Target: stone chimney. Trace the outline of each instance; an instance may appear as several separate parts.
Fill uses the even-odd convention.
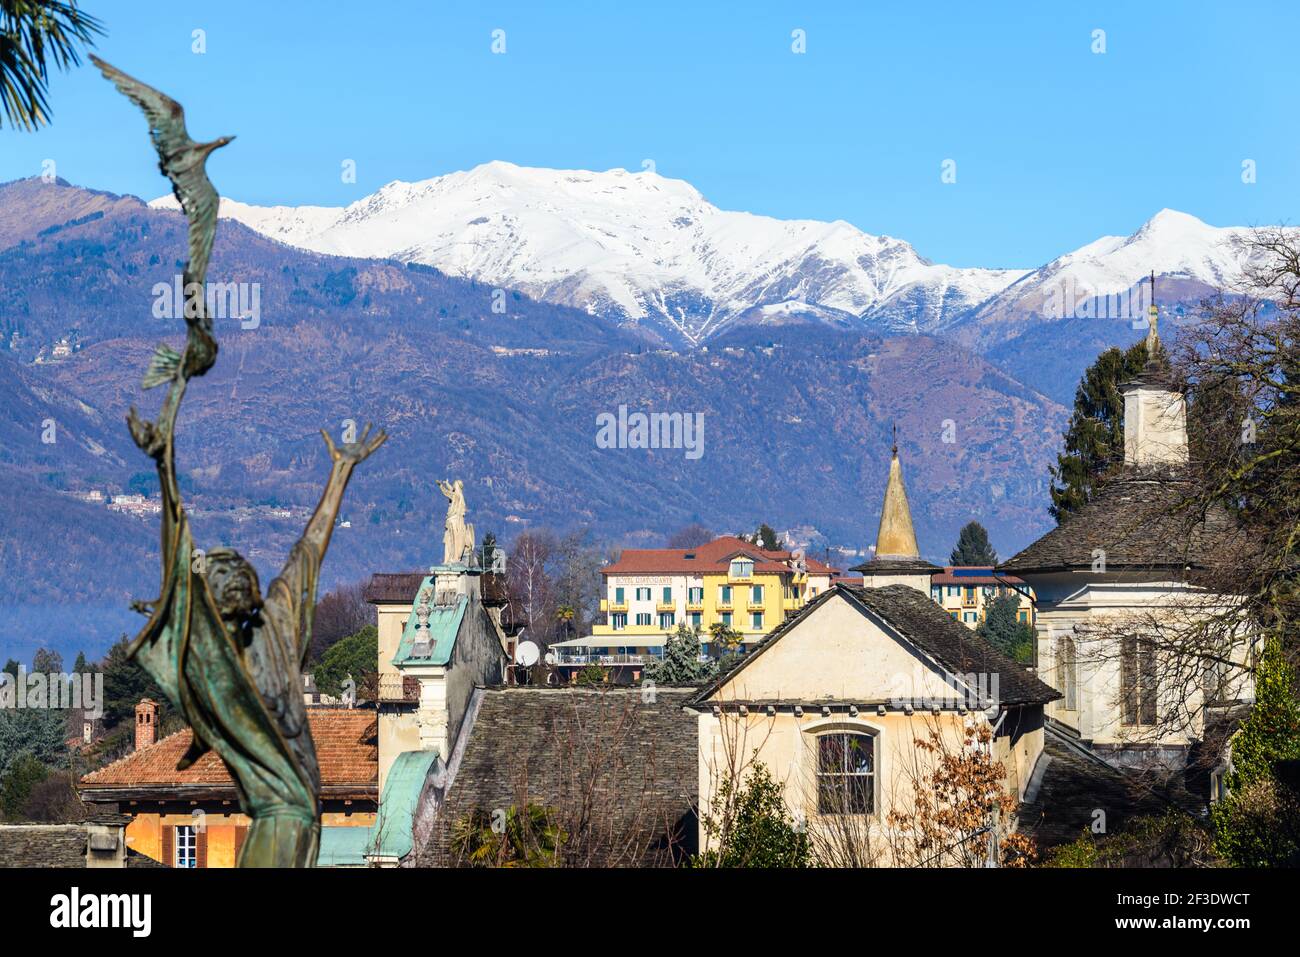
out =
[[[157,739],[157,725],[159,713],[159,705],[150,698],[144,698],[136,705],[135,750],[137,751],[152,745]]]

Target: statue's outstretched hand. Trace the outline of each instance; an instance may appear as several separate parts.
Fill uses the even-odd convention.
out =
[[[128,427],[134,441],[141,450],[156,460],[161,458],[165,450],[165,437],[157,427],[155,423],[140,418],[134,406],[132,406],[127,417]]]
[[[372,438],[368,438],[373,424],[368,423],[357,441],[336,446],[330,435],[322,428],[321,433],[327,445],[333,463],[345,462],[355,465],[363,461],[386,441],[388,437],[385,431],[381,430]]]

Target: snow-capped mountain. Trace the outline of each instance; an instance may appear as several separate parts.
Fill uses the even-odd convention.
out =
[[[1073,317],[1126,318],[1145,316],[1148,290],[1138,284],[1154,269],[1162,303],[1193,301],[1210,291],[1234,289],[1244,261],[1235,241],[1249,232],[1243,227],[1213,227],[1188,214],[1164,208],[1130,236],[1106,236],[1030,271],[960,268],[931,263],[904,240],[868,234],[843,221],[786,220],[718,209],[689,184],[650,172],[552,170],[495,162],[416,183],[394,182],[347,207],[258,207],[223,198],[220,214],[289,245],[321,253],[412,262],[628,324],[675,344],[698,344],[735,323],[776,323],[812,318],[835,324],[882,325],[893,331],[946,332],[981,351],[1016,337],[1036,322]],[[150,203],[157,208],[176,208],[171,196]]]
[[[1153,271],[1157,278],[1157,302],[1164,308],[1175,302],[1192,302],[1212,292],[1240,292],[1243,268],[1248,258],[1238,242],[1250,234],[1248,227],[1214,227],[1191,215],[1163,208],[1130,236],[1106,236],[1035,269],[989,298],[965,319],[958,338],[978,347],[992,338],[1004,338],[1034,321],[1080,318],[1140,320],[1150,302],[1150,288],[1143,283]]]
[[[528,168],[493,162],[417,183],[394,182],[347,207],[258,207],[223,199],[220,214],[289,245],[325,253],[372,258],[392,258],[433,266],[448,274],[519,291],[545,301],[574,306],[625,323],[643,323],[669,341],[699,343],[735,321],[774,322],[808,315],[834,322],[870,320],[920,332],[942,328],[1021,277],[1022,271],[953,268],[928,262],[903,240],[869,235],[843,221],[783,220],[716,208],[688,183],[647,172],[593,172]],[[175,200],[168,196],[149,205],[175,208]]]

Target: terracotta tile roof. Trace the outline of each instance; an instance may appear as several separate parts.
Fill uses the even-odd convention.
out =
[[[942,572],[934,574],[931,579],[931,585],[958,585],[975,586],[1009,584],[1022,585],[1024,580],[1012,575],[995,575],[993,566],[945,566]],[[982,571],[986,574],[977,574]]]
[[[755,573],[771,573],[788,572],[793,553],[787,550],[764,550],[733,536],[725,536],[691,549],[624,549],[618,561],[602,569],[602,575],[631,574],[660,574],[675,573],[690,574],[721,573],[726,571],[731,558],[739,554],[747,555],[755,561]],[[837,570],[811,557],[805,558],[810,574],[831,575]]]
[[[378,749],[376,714],[368,709],[308,708],[307,713],[320,767],[323,792],[360,791],[377,792]],[[200,786],[233,789],[234,785],[223,762],[214,752],[209,752],[184,771],[177,771],[176,766],[190,745],[192,732],[187,728],[86,775],[81,780],[81,788],[98,789]]]

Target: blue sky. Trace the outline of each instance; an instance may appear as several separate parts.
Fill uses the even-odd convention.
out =
[[[346,204],[394,179],[417,180],[497,159],[535,166],[638,169],[650,158],[660,174],[687,179],[720,207],[786,217],[848,220],[866,231],[903,237],[930,259],[962,266],[1033,266],[1105,234],[1129,233],[1163,206],[1181,209],[1217,225],[1300,221],[1300,131],[1293,122],[1298,8],[1286,3],[1011,3],[991,4],[777,3],[382,2],[84,0],[82,6],[107,22],[100,55],[183,101],[194,136],[239,135],[209,166],[223,194],[258,204]],[[54,126],[35,135],[0,129],[0,181],[36,174],[53,158],[59,175],[77,184],[153,198],[166,190],[152,163],[141,116],[88,66],[53,80]],[[356,160],[357,183],[341,182],[340,163]],[[1255,160],[1258,182],[1242,184],[1242,161]],[[957,183],[940,182],[945,159],[956,160]],[[490,51],[495,29],[505,30],[506,54]],[[205,30],[207,53],[191,52],[195,29]],[[806,31],[806,54],[791,51],[795,29]],[[1105,30],[1106,53],[1092,53],[1094,30]]]

